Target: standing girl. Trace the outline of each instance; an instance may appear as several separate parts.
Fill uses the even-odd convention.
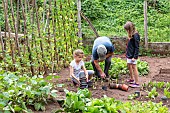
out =
[[[79,77],[80,79],[80,75],[85,75],[85,76],[87,80],[87,82],[88,82],[94,73],[94,71],[92,70],[86,70],[83,60],[82,60],[84,56],[84,52],[80,49],[76,49],[78,50],[75,50],[73,54],[74,59],[75,60],[71,61],[70,66],[70,76],[72,79],[74,85],[78,86],[80,84]]]
[[[140,87],[138,79],[138,76],[137,61],[139,53],[139,48],[140,36],[136,30],[134,24],[132,22],[128,21],[124,26],[124,28],[126,31],[128,35],[128,39],[129,39],[127,44],[126,53],[127,60],[127,64],[129,71],[130,75],[130,79],[127,81],[131,84],[130,86],[135,88],[136,87]]]

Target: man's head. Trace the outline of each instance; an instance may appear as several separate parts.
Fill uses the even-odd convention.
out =
[[[104,61],[106,58],[107,49],[106,48],[104,45],[99,45],[97,48],[97,53],[99,57],[99,61]]]

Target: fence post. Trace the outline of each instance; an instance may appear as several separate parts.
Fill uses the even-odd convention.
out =
[[[147,0],[144,0],[144,32],[145,44],[145,48],[148,49],[148,34],[147,31],[148,33],[147,28]]]
[[[81,13],[80,15],[81,11],[81,0],[77,0],[77,5],[78,15],[77,19],[78,25],[78,37],[81,38],[82,38],[82,34],[81,25]],[[79,40],[81,44],[82,41],[83,40]]]

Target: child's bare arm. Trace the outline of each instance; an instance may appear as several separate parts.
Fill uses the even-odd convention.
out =
[[[71,65],[70,68],[70,77],[73,77],[74,75],[73,71],[73,67]]]
[[[86,66],[82,66],[82,68],[86,76],[88,82],[88,73],[85,67]]]
[[[70,66],[70,77],[72,77],[78,81],[79,83],[79,79],[75,77],[74,72],[74,70],[72,66]]]

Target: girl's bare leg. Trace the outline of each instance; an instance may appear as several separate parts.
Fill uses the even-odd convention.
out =
[[[138,70],[136,65],[132,65],[133,70],[134,74],[135,82],[137,84],[139,84],[138,77],[139,73],[138,75]]]
[[[134,80],[133,73],[133,71],[132,64],[127,64],[128,66],[130,77],[131,80]]]

